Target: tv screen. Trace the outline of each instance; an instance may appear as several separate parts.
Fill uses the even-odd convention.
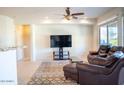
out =
[[[70,39],[72,39],[71,35],[51,35],[50,38],[50,43],[52,44],[50,44],[52,48],[57,47],[72,47],[72,40]]]

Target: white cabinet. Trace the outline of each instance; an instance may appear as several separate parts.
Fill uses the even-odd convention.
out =
[[[4,51],[0,51],[0,85],[2,85],[13,84],[13,85],[17,84],[17,70],[16,55],[16,50],[14,49],[12,50]]]

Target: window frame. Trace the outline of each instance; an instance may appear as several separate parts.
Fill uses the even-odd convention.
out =
[[[104,25],[100,25],[99,28],[99,45],[101,45],[101,32],[100,27],[103,26],[107,26],[105,23]],[[107,45],[108,43],[108,29],[107,31]]]
[[[112,21],[111,21],[104,24],[99,25],[99,45],[101,45],[101,33],[100,29],[102,26],[106,26],[107,30],[107,44],[109,44],[109,25],[114,24],[116,24],[117,26],[117,47],[119,44],[119,40],[118,33],[118,21],[116,20]]]

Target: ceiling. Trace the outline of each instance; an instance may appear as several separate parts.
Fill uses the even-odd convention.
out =
[[[20,22],[20,23],[22,22],[23,23],[27,21],[28,22],[29,20],[32,24],[34,21],[34,24],[37,20],[37,22],[46,18],[46,17],[50,19],[61,19],[63,18],[63,14],[65,14],[65,10],[64,12],[65,7],[0,7],[0,13],[1,15],[5,15],[14,18],[17,23]],[[86,17],[89,18],[96,18],[102,15],[106,12],[111,10],[112,9],[114,8],[110,7],[71,7],[71,12],[73,13],[80,12],[84,12],[85,14],[84,16],[80,16],[79,19]]]

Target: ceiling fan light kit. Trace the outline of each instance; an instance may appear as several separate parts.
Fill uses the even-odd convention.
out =
[[[70,8],[68,6],[65,10],[66,14],[64,16],[65,19],[68,20],[74,19],[78,19],[77,15],[78,16],[84,15],[84,13],[83,12],[77,13],[71,13]]]

